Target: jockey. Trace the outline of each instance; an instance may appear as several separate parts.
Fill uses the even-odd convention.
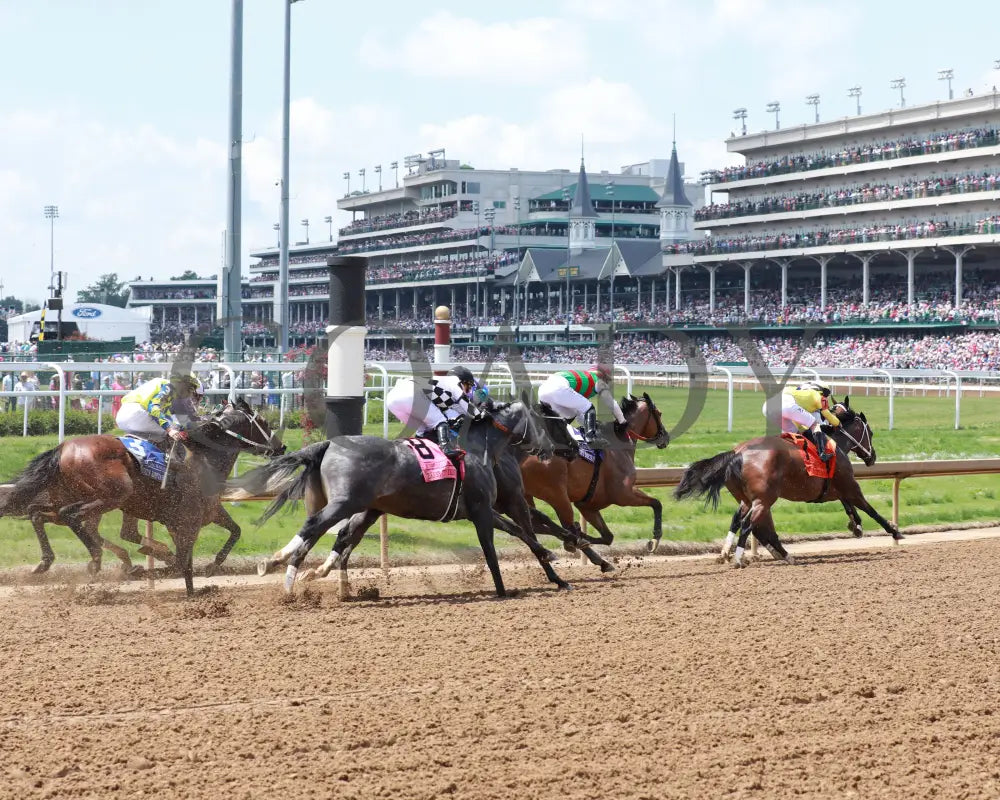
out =
[[[597,450],[608,445],[598,435],[596,410],[589,398],[598,395],[606,407],[610,410],[619,426],[624,426],[626,421],[622,411],[612,394],[610,386],[612,378],[610,368],[600,363],[589,370],[569,370],[552,374],[538,387],[538,401],[546,403],[569,423],[579,418],[583,423],[584,440]]]
[[[795,432],[801,429],[809,435],[816,447],[820,458],[825,463],[832,459],[832,454],[827,452],[827,437],[820,426],[824,420],[832,426],[840,426],[840,421],[830,410],[836,403],[829,386],[820,381],[808,381],[794,388],[787,387],[782,394],[781,413],[782,432]],[[767,403],[765,403],[764,412],[766,417],[767,411]]]
[[[465,366],[456,366],[443,376],[435,376],[430,379],[426,388],[417,386],[413,378],[405,378],[397,382],[387,394],[386,403],[388,410],[408,428],[412,423],[416,428],[416,435],[424,436],[433,430],[442,451],[449,457],[462,455],[463,451],[455,446],[452,440],[449,422],[467,413],[477,417],[480,412],[471,405],[472,394],[478,385],[473,373]]]
[[[188,438],[175,414],[178,403],[182,406],[188,403],[193,411],[192,395],[199,396],[203,391],[200,381],[194,375],[174,373],[169,378],[159,377],[145,382],[123,397],[121,406],[115,418],[116,425],[125,432],[148,440],[162,447],[167,438],[177,441],[184,441]]]

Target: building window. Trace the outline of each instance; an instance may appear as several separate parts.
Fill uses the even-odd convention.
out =
[[[480,182],[466,182],[462,181],[462,194],[480,194]]]
[[[493,207],[496,209],[506,209],[506,201],[493,201]]]

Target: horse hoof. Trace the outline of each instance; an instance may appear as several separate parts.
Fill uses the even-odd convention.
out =
[[[602,563],[600,568],[602,573],[606,574],[615,572],[616,568],[610,563],[605,562]]]
[[[211,578],[218,574],[219,569],[219,565],[214,562],[210,562],[210,563],[206,565],[204,572],[205,578]]]
[[[257,574],[262,577],[268,574],[272,568],[273,564],[270,560],[265,559],[258,561],[257,568]]]
[[[648,541],[647,544],[647,551],[650,553],[654,553],[658,549],[660,540],[655,538]]]
[[[797,563],[795,558],[791,554],[787,554],[784,559],[787,565],[794,565]]]
[[[311,582],[316,580],[319,576],[316,569],[310,568],[297,577],[300,582]]]
[[[48,571],[50,567],[52,562],[42,561],[32,570],[32,574],[42,574]]]
[[[578,548],[572,543],[568,541],[564,541],[563,546],[564,550],[568,553],[573,554],[577,552]]]
[[[131,578],[141,577],[145,572],[145,568],[140,565],[131,565],[126,571],[126,575]]]
[[[731,563],[732,569],[741,569],[745,567],[744,561],[735,559]]]
[[[724,564],[729,558],[727,554],[718,554],[715,559],[716,563],[720,564]]]
[[[572,591],[573,587],[568,583],[564,582],[557,587],[559,591]]]
[[[100,561],[96,561],[92,560],[87,566],[87,570],[89,574],[94,575],[98,573],[101,569],[101,565]]]
[[[542,558],[545,563],[554,563],[557,559],[557,554],[549,550],[545,550],[542,554]]]

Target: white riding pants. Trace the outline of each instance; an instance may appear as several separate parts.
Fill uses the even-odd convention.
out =
[[[167,438],[167,433],[150,415],[139,403],[123,403],[115,417],[115,424],[123,431],[154,442],[161,442]]]
[[[389,391],[386,396],[386,405],[390,413],[408,428],[413,427],[418,435],[433,429],[442,422],[446,422],[449,418],[421,392],[417,388],[413,379],[406,378],[397,382]],[[458,415],[454,414],[451,418]]]
[[[559,375],[552,375],[539,386],[538,393],[539,402],[547,403],[558,414],[567,420],[578,419],[582,424],[584,414],[593,407],[592,402],[572,389],[566,379]]]
[[[811,412],[807,411],[797,404],[793,396],[782,392],[781,399],[781,432],[796,432],[803,428],[808,429],[818,422],[822,422],[822,415],[818,412]],[[768,403],[766,400],[761,411],[767,417],[768,415]]]

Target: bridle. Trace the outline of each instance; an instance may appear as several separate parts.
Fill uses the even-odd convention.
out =
[[[229,427],[222,428],[224,434],[228,435],[240,442],[247,445],[265,455],[271,454],[275,452],[275,448],[269,443],[273,436],[265,430],[262,425],[258,413],[252,409],[248,411],[238,406],[233,406],[257,431],[261,436],[264,442],[257,442],[233,430]]]
[[[862,433],[860,437],[860,441],[853,436],[847,429],[847,425],[841,424],[839,433],[852,443],[852,449],[856,450],[866,461],[873,456],[872,447],[872,436],[871,429],[867,422],[860,416],[856,414],[849,425],[856,421],[860,423],[862,427]]]
[[[628,428],[626,431],[627,437],[634,441],[653,442],[657,443],[664,440],[666,432],[662,424],[661,416],[658,409],[650,403],[646,403],[646,408],[649,415],[656,421],[657,427],[656,433],[651,436],[645,436]],[[645,400],[637,401],[636,405],[638,406],[638,402],[645,402]]]

